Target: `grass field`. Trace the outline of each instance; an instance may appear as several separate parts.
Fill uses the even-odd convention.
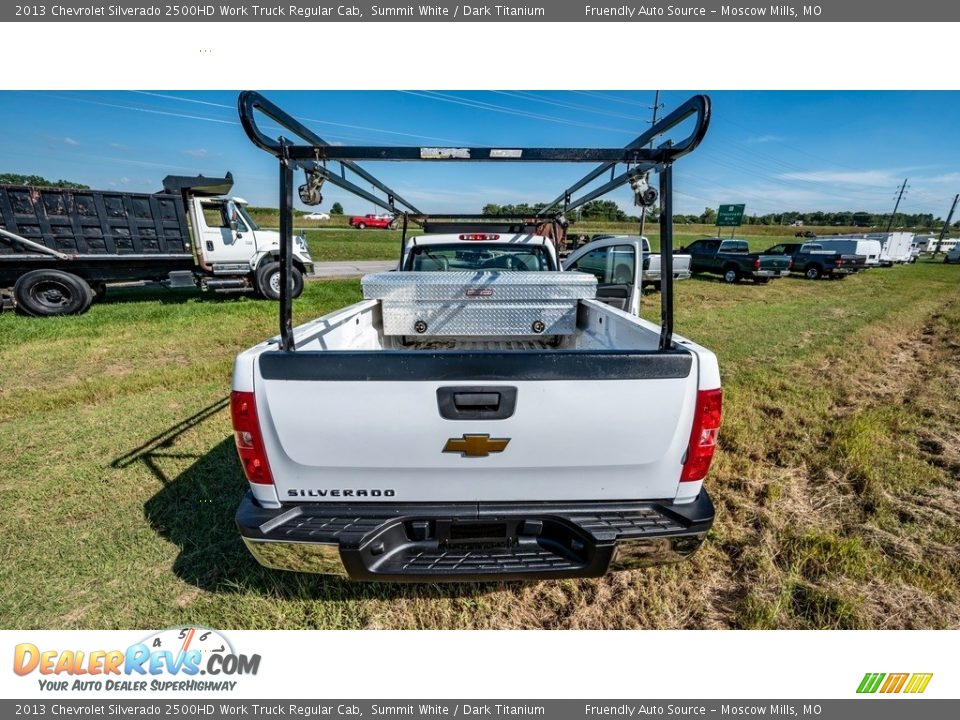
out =
[[[719,515],[704,548],[687,563],[585,580],[514,584],[387,586],[263,570],[248,556],[231,520],[245,487],[233,448],[226,402],[235,352],[276,333],[275,306],[260,300],[158,291],[116,291],[82,317],[37,320],[6,313],[0,316],[0,490],[5,501],[0,523],[0,628],[156,628],[191,622],[221,628],[935,628],[960,626],[960,267],[924,262],[831,282],[784,279],[762,287],[696,279],[677,284],[677,329],[719,353],[726,400],[721,446],[708,481]],[[310,282],[294,313],[301,321],[359,299],[358,281]],[[646,295],[644,315],[656,317],[658,295]],[[354,247],[365,248],[370,230]]]

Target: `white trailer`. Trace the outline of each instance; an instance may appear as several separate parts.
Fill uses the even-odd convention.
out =
[[[880,264],[888,266],[900,263],[909,263],[912,259],[912,249],[915,233],[909,232],[890,232],[882,233],[867,234],[866,238],[878,240],[881,245]]]

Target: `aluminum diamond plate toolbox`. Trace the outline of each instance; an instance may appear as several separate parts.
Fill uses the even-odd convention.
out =
[[[499,336],[562,335],[575,333],[578,300],[595,298],[597,280],[591,275],[573,272],[392,272],[367,275],[362,280],[364,298],[381,300],[384,335],[437,336]]]

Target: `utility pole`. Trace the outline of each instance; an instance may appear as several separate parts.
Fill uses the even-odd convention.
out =
[[[660,91],[656,89],[654,103],[652,107],[652,115],[651,126],[655,125],[657,119],[658,109],[662,107],[659,101]],[[644,233],[645,221],[647,211],[647,207],[641,207],[640,229],[639,232],[642,237]],[[649,147],[652,148],[654,144],[654,140],[652,138]]]
[[[897,213],[901,201],[907,186],[908,177],[900,187],[894,208],[887,225],[885,232],[890,232],[893,223]]]
[[[946,220],[941,230],[935,249],[933,257],[936,258],[940,251],[943,239],[950,226],[954,212],[960,200],[960,194],[956,194],[954,198]]]

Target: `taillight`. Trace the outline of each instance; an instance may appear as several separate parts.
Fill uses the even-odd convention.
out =
[[[703,480],[709,470],[717,443],[722,413],[722,389],[698,390],[694,419],[687,453],[680,480],[682,482]]]
[[[476,240],[480,241],[489,240],[499,240],[500,236],[499,234],[475,233],[471,234],[463,234],[459,235],[459,240]]]
[[[759,270],[761,267],[761,262],[759,258],[758,258],[754,260],[753,267],[755,270]]]
[[[791,259],[789,259],[786,268],[788,270],[792,269],[793,264],[793,260]]]
[[[838,259],[834,262],[836,266],[840,266],[844,264],[844,260],[842,259]]]
[[[263,440],[258,420],[254,393],[234,391],[231,395],[231,414],[236,446],[245,474],[249,482],[257,484],[270,485],[274,483],[265,452]]]

